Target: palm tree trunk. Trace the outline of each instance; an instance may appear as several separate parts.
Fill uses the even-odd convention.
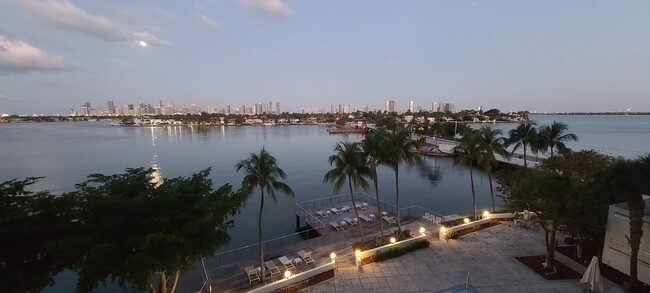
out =
[[[357,221],[357,223],[360,229],[361,234],[362,238],[364,235],[361,221],[359,217],[358,210],[356,207],[356,206],[355,198],[353,192],[351,176],[348,176],[348,180],[351,198],[355,213]]]
[[[400,214],[399,195],[399,176],[398,165],[396,164],[395,163],[394,167],[396,187],[396,204],[397,212],[396,210],[397,218],[397,227],[400,234],[401,236],[401,223],[400,218],[401,218]]]
[[[471,161],[470,162],[470,176],[471,186],[473,205],[473,219],[476,219],[476,201],[474,184],[473,177],[473,165]]]
[[[554,252],[555,254],[555,240],[556,236],[557,228],[554,222],[550,222],[550,228],[548,234],[546,238],[546,253],[545,266],[543,266],[547,269],[551,269],[555,272],[557,271],[555,265]]]
[[[264,280],[264,284],[266,282],[265,275],[264,257],[263,252],[262,231],[262,225],[263,221],[262,221],[264,202],[264,193],[263,188],[264,187],[260,186],[261,192],[261,200],[259,213],[258,224],[258,238],[259,252],[259,256],[261,272],[261,279]]]
[[[495,204],[494,195],[493,184],[491,174],[491,172],[488,172],[489,183],[491,196],[492,206],[492,211],[494,214],[495,210]]]
[[[550,146],[550,150],[551,156],[552,158],[554,154],[554,152],[553,148],[554,150],[553,146]]]
[[[638,277],[638,254],[643,233],[642,227],[645,207],[645,203],[641,195],[631,197],[628,201],[630,224],[630,283],[631,292],[641,292],[641,286]]]
[[[376,197],[377,213],[378,217],[381,217],[381,206],[378,188],[378,177],[376,171],[376,166],[374,163],[372,167],[373,169],[374,175],[373,177],[375,193],[376,193]],[[383,222],[380,218],[380,234],[383,240],[384,234],[384,227]]]
[[[527,167],[527,146],[524,142],[523,146],[524,158],[524,167]]]

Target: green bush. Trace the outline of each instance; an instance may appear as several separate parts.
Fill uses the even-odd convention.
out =
[[[446,235],[447,239],[455,239],[459,237],[458,233],[457,232],[452,230],[448,230],[447,232],[446,230]]]
[[[357,242],[353,243],[352,247],[353,249],[353,251],[360,250],[364,250],[364,242],[362,241]]]
[[[401,256],[409,252],[428,247],[430,244],[428,240],[422,239],[401,247],[397,247],[386,250],[378,253],[373,256],[373,261],[380,261],[392,258]]]

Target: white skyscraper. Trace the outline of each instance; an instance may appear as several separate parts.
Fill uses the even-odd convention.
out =
[[[411,100],[409,102],[409,108],[408,106],[409,111],[413,113],[415,109],[414,108],[414,102],[415,101]]]

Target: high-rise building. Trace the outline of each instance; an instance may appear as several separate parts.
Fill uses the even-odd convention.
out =
[[[433,102],[432,105],[432,112],[442,112],[443,108],[442,110],[442,103],[440,102]]]
[[[115,114],[115,110],[114,101],[111,100],[107,102],[108,109],[106,110],[108,110],[108,114],[112,114],[111,115]]]
[[[414,102],[415,101],[411,100],[409,102],[409,111],[413,113],[415,109],[414,108]]]
[[[395,112],[395,101],[393,100],[387,100],[385,106],[385,111],[390,112]]]
[[[338,111],[337,113],[341,114],[345,112],[343,112],[343,108],[342,104],[339,104],[338,107]]]
[[[230,104],[227,104],[226,109],[226,114],[229,115],[231,114],[231,108]]]
[[[275,105],[275,112],[276,114],[280,114],[281,112],[280,106],[280,102],[276,102]]]

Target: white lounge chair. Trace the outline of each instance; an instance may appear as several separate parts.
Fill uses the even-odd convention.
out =
[[[329,218],[329,215],[326,213],[322,211],[317,211],[316,213],[323,218]]]
[[[344,230],[339,224],[334,221],[333,221],[329,223],[332,227],[336,229],[337,231]]]
[[[248,276],[249,280],[249,284],[252,284],[252,282],[261,280],[258,271],[259,273],[260,269],[259,267],[255,268],[253,266],[249,266],[245,268],[245,270]]]
[[[294,269],[296,269],[295,268],[294,264],[285,256],[283,256],[278,259],[287,270]]]
[[[368,207],[361,204],[357,204],[354,206],[358,209],[362,210],[366,210],[367,208]]]
[[[311,256],[312,252],[310,251],[306,251],[302,250],[298,252],[298,255],[304,260],[306,265],[315,262],[314,260]]]
[[[272,277],[277,274],[277,275],[281,275],[281,272],[273,260],[269,261],[266,261],[265,264],[266,267],[270,273],[271,277]]]
[[[348,218],[350,217],[346,217],[342,219],[351,225],[351,226],[358,225],[358,222],[355,220]]]
[[[396,222],[393,217],[392,217],[385,216],[381,218],[386,221],[391,225],[395,225],[396,223]]]
[[[338,215],[342,214],[342,211],[336,208],[331,208],[330,211]]]
[[[371,222],[372,220],[372,219],[362,214],[359,214],[359,218],[360,218],[367,222]]]
[[[352,210],[349,206],[345,205],[347,206],[343,206],[341,209],[342,211],[347,212],[351,212]]]

